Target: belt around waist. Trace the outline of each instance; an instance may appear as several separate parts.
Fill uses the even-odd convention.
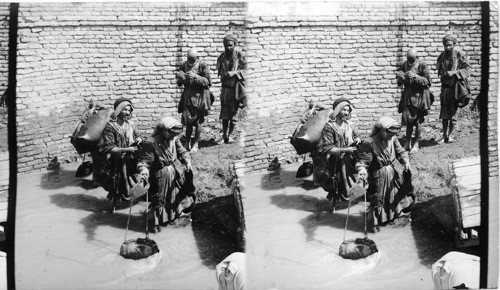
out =
[[[233,89],[236,87],[234,86],[223,85],[220,87],[225,88]]]

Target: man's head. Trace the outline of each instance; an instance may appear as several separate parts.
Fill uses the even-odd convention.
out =
[[[457,41],[457,38],[453,35],[447,35],[443,37],[443,45],[446,53],[447,52],[452,52],[454,48]]]
[[[237,44],[237,37],[233,35],[226,35],[223,40],[223,42],[225,50],[226,53],[231,54],[234,50],[234,49]]]
[[[196,49],[194,48],[192,48],[188,50],[187,55],[187,59],[188,63],[192,65],[197,61],[198,57],[198,53]]]
[[[132,117],[132,113],[134,108],[130,99],[122,97],[115,101],[114,106],[114,117],[121,119],[128,120]]]
[[[415,62],[416,58],[417,60],[418,55],[417,50],[413,48],[412,48],[407,51],[407,61],[411,63]]]

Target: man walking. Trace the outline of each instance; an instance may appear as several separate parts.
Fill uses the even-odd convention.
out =
[[[421,133],[421,128],[424,121],[424,116],[428,115],[433,99],[429,89],[431,84],[431,80],[428,67],[425,61],[419,59],[416,49],[411,48],[407,52],[407,60],[396,73],[398,85],[404,85],[404,89],[399,104],[398,112],[402,114],[402,125],[406,126],[406,143],[404,148],[411,153],[416,153],[419,149],[419,144]],[[415,141],[412,147],[411,140],[413,132],[413,127],[415,127]]]
[[[225,51],[220,55],[217,61],[217,68],[218,74],[221,80],[221,106],[220,119],[222,120],[223,132],[222,140],[218,143],[231,143],[235,141],[231,136],[235,128],[235,124],[238,120],[238,109],[244,107],[246,102],[245,79],[246,60],[244,55],[237,47],[238,39],[233,35],[228,35],[224,37],[223,42]]]
[[[199,58],[196,49],[190,48],[187,54],[187,59],[176,73],[177,84],[184,87],[178,108],[178,112],[182,114],[181,121],[182,125],[186,126],[186,141],[185,148],[193,153],[198,150],[198,144],[204,119],[211,107],[210,93],[209,88],[211,85],[211,80],[209,67],[203,60]],[[193,143],[191,142],[193,127],[195,132]]]

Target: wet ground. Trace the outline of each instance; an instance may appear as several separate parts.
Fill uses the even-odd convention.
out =
[[[247,264],[250,289],[433,289],[430,266],[453,246],[449,242],[441,240],[429,227],[413,225],[410,218],[400,218],[395,224],[382,227],[379,233],[367,235],[378,245],[379,253],[364,259],[354,261],[344,259],[338,255],[338,249],[343,241],[348,209],[347,204],[339,205],[334,214],[328,212],[329,204],[322,189],[314,187],[311,176],[307,178],[294,178],[299,164],[291,164],[282,167],[280,171],[248,175],[243,178],[243,197],[247,227]],[[362,199],[358,203],[351,205],[345,239],[354,239],[364,236],[364,203]]]
[[[15,273],[17,289],[210,289],[216,289],[215,265],[235,250],[231,246],[231,241],[226,241],[212,231],[207,230],[202,223],[194,223],[182,228],[164,228],[159,234],[150,234],[150,238],[157,242],[161,252],[145,260],[136,261],[123,259],[119,254],[120,245],[124,241],[129,210],[126,203],[113,214],[106,212],[109,206],[105,191],[101,188],[91,188],[90,176],[83,179],[74,177],[78,163],[62,164],[61,170],[34,174],[20,177],[18,188],[16,220],[16,266]],[[145,219],[146,203],[142,201],[133,206],[127,239],[145,237]]]

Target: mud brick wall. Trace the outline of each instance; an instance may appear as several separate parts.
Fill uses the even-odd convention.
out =
[[[0,96],[3,96],[7,88],[8,82],[8,49],[9,31],[9,27],[10,3],[0,3]]]
[[[423,137],[433,128],[441,128],[439,118],[439,100],[440,86],[435,67],[436,59],[443,50],[442,37],[450,32],[459,36],[458,48],[469,56],[472,72],[470,81],[474,95],[479,94],[481,49],[481,8],[479,2],[341,2],[324,4],[324,9],[313,7],[315,3],[303,4],[299,7],[287,7],[282,15],[271,15],[266,11],[277,11],[270,8],[250,9],[247,27],[247,36],[250,67],[251,97],[245,124],[245,163],[248,171],[264,169],[275,156],[285,159],[297,156],[288,139],[296,127],[309,98],[330,106],[336,98],[345,97],[351,100],[355,108],[352,119],[362,133],[367,134],[376,120],[384,114],[400,120],[397,107],[401,91],[397,86],[394,73],[405,60],[407,50],[413,46],[419,51],[419,55],[430,67],[433,84],[431,91],[437,97],[431,113],[426,119]],[[325,16],[313,16],[307,14],[312,10]]]
[[[219,115],[220,109],[219,99],[220,85],[215,69],[216,58],[223,52],[222,38],[229,32],[242,37],[246,3],[87,3],[74,3],[20,3],[19,13],[18,80],[17,97],[18,155],[19,173],[45,168],[50,155],[65,158],[77,154],[66,136],[72,133],[90,99],[94,99],[109,107],[121,96],[132,98],[135,108],[135,122],[144,134],[151,133],[155,122],[161,117],[167,115],[179,116],[176,108],[181,91],[175,84],[174,72],[186,58],[186,51],[193,46],[197,46],[200,55],[208,64],[212,72],[213,85],[212,90],[216,97],[214,108],[206,119],[207,129],[220,127]]]
[[[489,91],[488,114],[488,142],[490,155],[489,164],[489,172],[490,176],[498,177],[499,173],[498,152],[498,91],[499,85],[498,81],[499,75],[498,76],[499,60],[499,31],[498,27],[499,19],[498,1],[495,6],[490,3],[490,66]]]

